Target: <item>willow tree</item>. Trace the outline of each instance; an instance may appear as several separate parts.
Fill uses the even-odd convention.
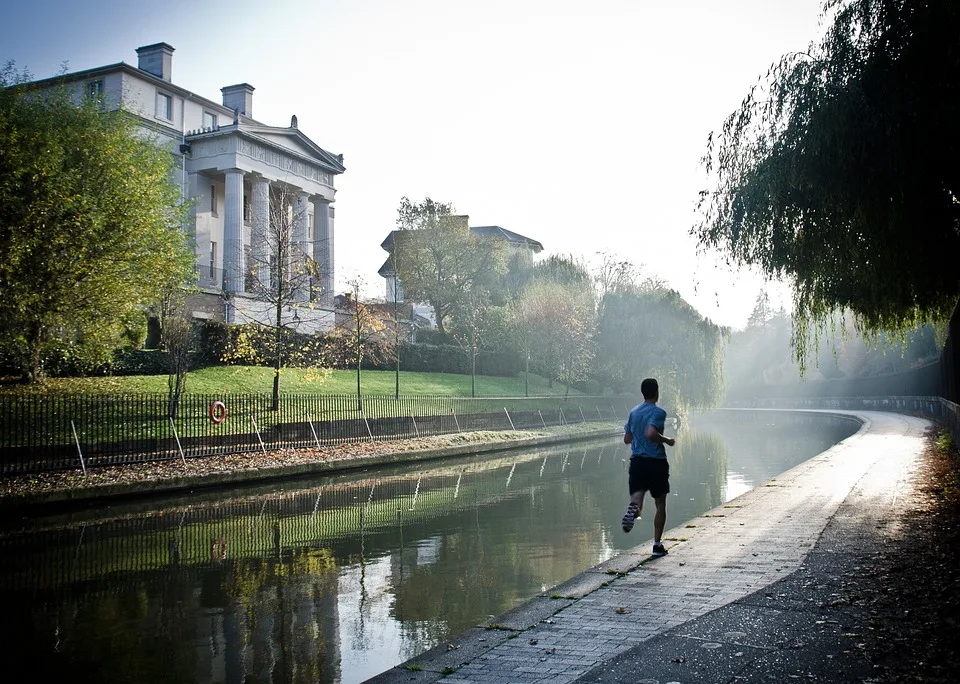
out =
[[[862,331],[907,330],[925,321],[948,319],[960,292],[956,266],[960,250],[960,139],[955,132],[960,112],[960,3],[937,0],[828,0],[824,3],[825,35],[805,52],[787,54],[770,68],[767,78],[748,92],[740,107],[727,118],[719,135],[710,137],[705,162],[712,188],[701,193],[700,220],[692,231],[704,246],[721,248],[733,265],[754,265],[771,277],[785,277],[793,282],[795,354],[802,363],[808,335],[822,329],[835,312],[851,310]]]
[[[600,309],[597,337],[597,373],[600,380],[618,390],[638,392],[641,379],[647,377],[659,378],[663,400],[679,409],[713,406],[720,400],[723,388],[723,346],[728,330],[714,324],[700,314],[674,290],[652,286],[647,289],[641,288],[625,289],[607,293]]]
[[[30,77],[9,65],[0,72],[0,320],[0,349],[22,365],[25,377],[37,382],[42,379],[45,360],[52,355],[92,362],[104,360],[108,352],[121,346],[127,323],[160,298],[171,282],[186,282],[194,261],[180,226],[184,215],[172,154],[144,136],[127,113],[105,110],[97,100],[76,101],[66,85],[39,91],[26,83]]]

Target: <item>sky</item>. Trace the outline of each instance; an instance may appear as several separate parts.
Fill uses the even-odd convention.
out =
[[[136,67],[136,47],[163,41],[173,46],[172,82],[219,103],[222,86],[243,82],[254,85],[253,117],[268,125],[287,126],[295,113],[300,130],[327,151],[344,155],[346,172],[336,179],[335,261],[338,290],[359,276],[369,296],[384,296],[383,280],[375,273],[387,255],[378,245],[394,226],[401,197],[449,202],[474,225],[498,225],[542,242],[545,254],[572,255],[596,264],[603,252],[636,263],[644,275],[660,277],[713,322],[742,329],[762,287],[771,292],[775,303],[788,303],[787,288],[751,272],[730,270],[715,255],[702,253],[688,231],[696,223],[695,201],[708,182],[700,163],[709,133],[719,129],[750,88],[785,53],[803,49],[821,33],[820,0],[318,0],[235,1],[230,3],[32,0],[6,6],[0,26],[0,61],[13,60],[38,78],[57,74],[65,62],[70,72],[124,61]]]

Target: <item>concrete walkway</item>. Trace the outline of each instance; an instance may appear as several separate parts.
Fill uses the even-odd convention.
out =
[[[823,453],[718,508],[669,530],[664,536],[670,555],[657,559],[649,557],[650,541],[595,567],[493,621],[494,630],[482,625],[371,680],[377,682],[516,683],[539,682],[676,682],[787,681],[792,678],[818,678],[817,671],[836,682],[868,675],[869,663],[843,657],[849,651],[841,620],[822,619],[824,593],[837,563],[855,564],[857,558],[873,553],[878,529],[896,522],[896,502],[901,486],[925,445],[923,437],[929,420],[891,413],[831,411],[859,417],[864,423],[858,433]]]

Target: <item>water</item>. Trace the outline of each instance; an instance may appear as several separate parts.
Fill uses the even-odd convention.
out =
[[[618,525],[626,502],[626,448],[615,436],[591,444],[456,459],[224,492],[190,495],[45,518],[4,522],[0,540],[0,595],[5,615],[1,629],[8,671],[45,679],[68,678],[72,682],[358,682],[406,660],[651,537],[650,514],[627,536]],[[819,452],[852,433],[857,426],[841,419],[752,413],[733,416],[707,413],[682,432],[671,454],[671,494],[668,500],[668,528],[701,514]]]

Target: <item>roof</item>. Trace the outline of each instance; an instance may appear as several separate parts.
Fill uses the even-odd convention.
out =
[[[534,253],[538,253],[544,249],[542,243],[499,226],[478,226],[474,227],[470,227],[470,231],[479,237],[493,237],[501,239],[510,244],[526,246],[531,249]],[[381,244],[381,248],[389,252],[391,250],[396,234],[403,231],[393,230],[388,235]]]
[[[124,72],[153,83],[165,90],[197,102],[206,108],[231,117],[235,112],[222,104],[204,97],[146,71],[122,62],[112,64],[68,73],[29,82],[28,86],[43,86],[60,82],[71,82],[89,79],[117,71]],[[318,158],[327,164],[333,173],[344,173],[344,169],[342,155],[335,155],[321,148],[296,128],[287,128],[269,126],[245,115],[239,116],[243,131],[254,134],[267,132],[295,137],[316,154]],[[228,126],[220,126],[224,130],[233,130]]]
[[[499,237],[509,243],[513,244],[524,245],[530,248],[537,254],[544,249],[542,243],[499,226],[494,225],[492,226],[476,226],[470,228],[471,232],[483,237]]]

